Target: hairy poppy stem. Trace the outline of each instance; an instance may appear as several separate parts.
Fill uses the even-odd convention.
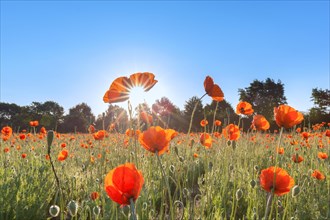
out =
[[[266,220],[268,216],[270,207],[271,207],[273,196],[274,192],[273,194],[273,189],[269,194],[267,200],[266,208],[265,213],[264,219]]]
[[[219,103],[217,100],[216,105],[216,106],[213,117],[212,130],[211,134],[213,135],[214,130],[215,126],[215,120],[216,114],[218,107],[218,103]]]
[[[172,204],[172,200],[170,187],[168,179],[165,173],[165,171],[161,162],[161,160],[159,156],[158,151],[155,152],[155,153],[160,167],[162,172],[163,180],[164,180],[167,187],[169,199],[170,207],[170,215],[172,220],[174,219],[174,216]]]
[[[137,217],[135,211],[135,205],[133,199],[134,198],[130,198],[130,207],[131,213],[130,220],[137,220]]]
[[[190,122],[188,132],[187,134],[189,135],[191,130],[193,118],[196,110],[197,108],[198,103],[199,103],[204,96],[208,94],[206,92],[202,97],[198,99],[195,105],[192,113]]]

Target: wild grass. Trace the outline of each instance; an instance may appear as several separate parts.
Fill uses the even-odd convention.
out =
[[[121,207],[108,197],[104,189],[104,178],[109,171],[120,164],[131,162],[142,172],[145,182],[135,207],[138,219],[170,219],[169,197],[156,156],[142,148],[136,138],[130,138],[126,145],[127,135],[109,132],[107,137],[99,141],[94,140],[92,134],[64,134],[54,138],[51,148],[51,155],[60,184],[60,191],[57,187],[50,163],[46,158],[47,150],[47,141],[45,136],[41,140],[38,135],[33,135],[21,141],[16,133],[7,141],[1,140],[0,193],[0,219],[130,219],[130,206]],[[238,142],[229,142],[222,137],[213,137],[214,141],[211,148],[207,149],[199,143],[199,133],[180,134],[171,141],[170,151],[160,156],[163,166],[169,181],[175,219],[260,219],[264,217],[268,193],[259,186],[259,177],[261,170],[273,166],[279,135],[251,131],[242,134]],[[268,219],[330,219],[329,198],[330,189],[329,170],[329,159],[322,160],[317,157],[318,152],[325,152],[329,154],[329,138],[324,135],[324,127],[320,130],[312,131],[307,143],[300,134],[292,130],[283,132],[281,146],[286,150],[283,155],[277,154],[277,165],[286,170],[295,179],[295,185],[299,186],[300,193],[293,196],[292,191],[286,195],[273,197],[271,212]],[[63,162],[57,160],[58,153],[62,150],[61,143],[65,143],[70,156]],[[326,180],[317,180],[310,175],[316,168],[326,175]],[[60,212],[55,218],[50,215],[49,210],[52,205],[59,206]],[[292,158],[296,153],[305,159],[300,163],[293,163]],[[90,196],[93,191],[100,194],[100,199],[92,200]],[[26,158],[22,158],[22,153],[27,153]],[[297,141],[297,145],[292,145],[293,140]],[[4,152],[4,148],[9,148],[9,152]],[[195,152],[199,157],[193,157]]]

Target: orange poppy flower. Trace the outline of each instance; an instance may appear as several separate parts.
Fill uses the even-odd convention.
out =
[[[68,156],[68,151],[67,150],[63,150],[59,153],[58,158],[59,161],[64,161]]]
[[[140,130],[135,130],[135,131],[132,129],[128,129],[125,131],[125,135],[129,137],[134,137],[138,138],[141,132]]]
[[[302,132],[301,135],[303,138],[307,140],[310,136],[311,135],[307,132]]]
[[[221,124],[222,124],[220,120],[215,120],[215,126],[221,126]]]
[[[200,124],[203,128],[204,127],[208,124],[208,121],[205,119],[204,119],[202,120],[201,120]]]
[[[238,140],[238,139],[240,136],[240,131],[238,127],[239,126],[237,126],[233,124],[230,124],[224,128],[222,132],[224,137],[228,139],[229,140]]]
[[[200,137],[200,142],[204,147],[209,148],[212,146],[212,137],[207,133],[202,133]]]
[[[269,123],[263,115],[255,115],[253,118],[252,125],[253,129],[254,127],[255,129],[261,131],[259,130],[265,131],[269,129],[270,125]]]
[[[42,134],[47,134],[46,128],[45,127],[41,127],[40,132]]]
[[[327,153],[319,152],[318,153],[318,158],[323,159],[327,159],[328,157]]]
[[[303,114],[299,112],[293,108],[287,105],[281,105],[276,108],[274,108],[274,116],[276,123],[279,127],[290,128],[301,123],[303,120]]]
[[[7,147],[5,148],[4,149],[5,154],[6,153],[10,151],[11,150]]]
[[[221,135],[221,133],[217,132],[215,132],[213,133],[214,137],[219,138]]]
[[[23,159],[26,158],[27,154],[25,153],[24,152],[21,156]]]
[[[330,130],[326,130],[325,135],[328,137],[330,137]]]
[[[101,130],[93,134],[93,136],[95,140],[103,140],[105,136],[106,132],[105,130]]]
[[[139,141],[142,146],[147,150],[154,153],[157,151],[159,156],[167,151],[168,151],[169,145],[171,140],[174,136],[176,132],[172,129],[164,129],[159,126],[151,126],[145,131],[139,135]]]
[[[302,156],[294,155],[293,154],[292,159],[295,163],[299,163],[303,161],[304,160]]]
[[[11,137],[10,136],[12,135],[12,128],[8,126],[6,126],[2,128],[1,133],[5,136]]]
[[[61,143],[61,147],[64,148],[66,147],[66,143]]]
[[[148,124],[152,124],[153,120],[153,119],[152,115],[148,114],[148,113],[143,111],[143,112],[140,113],[140,117],[142,121]]]
[[[136,87],[134,86],[139,86],[143,87],[144,91],[149,91],[158,81],[154,79],[154,74],[148,72],[145,72],[141,73],[136,73],[132,74],[129,78],[127,77],[120,77],[114,80],[110,86],[109,90],[106,92],[103,98],[103,101],[107,103],[112,103],[125,101],[129,99],[129,95],[131,88]]]
[[[284,155],[284,148],[282,147],[278,148],[277,149],[277,153],[282,155],[283,153]]]
[[[37,121],[30,121],[29,123],[31,127],[37,127],[39,124],[39,122]]]
[[[93,201],[97,200],[100,196],[98,192],[92,192],[90,196]]]
[[[319,180],[324,180],[325,179],[325,175],[323,174],[318,170],[314,170],[313,174],[312,172],[312,177],[313,177]]]
[[[144,183],[144,179],[141,171],[137,170],[134,164],[130,163],[126,163],[115,168],[108,173],[105,178],[104,184],[105,190],[107,194],[112,200],[116,202],[122,206],[129,205],[131,197],[135,202],[138,197]]]
[[[240,101],[236,107],[236,114],[251,115],[254,111],[251,104],[247,102],[241,101]]]
[[[193,156],[194,158],[198,158],[196,157],[200,156],[196,153],[194,153]]]
[[[280,196],[288,193],[290,190],[294,185],[294,180],[284,169],[277,167],[276,166],[276,170],[273,166],[266,169],[262,170],[259,178],[260,180],[260,186],[265,190],[270,193],[273,189],[276,195]]]
[[[206,93],[214,100],[219,102],[223,100],[224,98],[224,94],[221,89],[216,83],[215,85],[213,79],[209,76],[207,76],[204,81],[204,88]]]

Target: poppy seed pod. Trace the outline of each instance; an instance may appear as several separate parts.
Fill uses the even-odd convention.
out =
[[[300,187],[297,185],[293,187],[292,190],[292,197],[296,197],[300,192]]]

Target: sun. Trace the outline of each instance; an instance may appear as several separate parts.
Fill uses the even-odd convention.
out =
[[[130,99],[129,99],[133,108],[133,109],[139,105],[137,104],[146,103],[147,103],[150,108],[153,100],[151,99],[151,95],[144,91],[143,87],[137,86],[138,87],[133,87],[130,92]]]

